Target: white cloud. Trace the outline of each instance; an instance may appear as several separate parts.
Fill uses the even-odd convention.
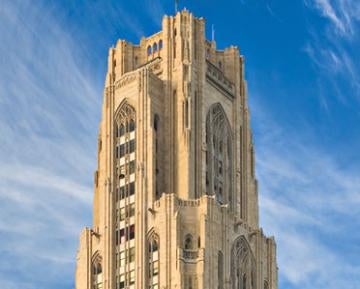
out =
[[[331,97],[335,96],[341,105],[348,105],[350,101],[356,100],[360,101],[360,90],[359,61],[356,56],[356,51],[351,47],[355,47],[358,40],[357,35],[359,30],[360,10],[360,2],[356,0],[304,0],[305,4],[312,9],[319,12],[320,16],[329,20],[322,30],[318,28],[318,23],[310,23],[309,32],[309,38],[304,47],[304,51],[309,57],[313,63],[318,75],[317,78],[319,102],[324,109],[329,113],[331,112]],[[343,91],[345,87],[348,92]]]
[[[0,277],[2,289],[15,289],[73,288],[75,271],[76,249],[81,228],[91,223],[92,181],[93,172],[96,168],[96,155],[97,133],[100,116],[103,84],[98,76],[105,77],[103,67],[92,67],[99,57],[99,45],[112,45],[104,35],[117,35],[119,28],[138,37],[144,35],[144,26],[119,2],[88,2],[74,1],[65,13],[57,2],[21,0],[5,1],[0,4],[0,199],[1,206],[0,215]],[[159,20],[153,18],[163,11],[160,1],[152,2],[152,9],[149,17],[153,24],[159,25]],[[68,23],[67,14],[88,13],[87,22]],[[77,30],[85,23],[88,31],[85,35]],[[105,57],[101,64],[106,65],[106,50],[101,50]],[[106,30],[107,34],[91,33],[95,31]],[[82,6],[82,10],[77,9],[77,5]],[[82,37],[79,41],[74,35]],[[93,39],[94,34],[99,38]]]
[[[280,276],[295,288],[312,289],[350,288],[355,289],[360,285],[360,262],[356,259],[343,257],[344,251],[349,256],[356,254],[356,247],[352,242],[350,247],[347,238],[350,233],[355,240],[360,238],[359,232],[352,230],[360,225],[360,189],[359,168],[339,166],[336,158],[320,149],[306,130],[289,131],[275,122],[269,114],[256,101],[252,106],[252,116],[257,128],[255,136],[256,145],[257,173],[259,181],[260,215],[261,225],[276,238]]]
[[[54,16],[50,6],[45,9],[42,2],[24,1],[4,1],[0,6],[0,107],[0,239],[1,249],[0,271],[1,289],[19,288],[23,289],[38,288],[72,287],[73,282],[75,254],[81,227],[91,224],[92,172],[95,168],[96,139],[101,100],[101,89],[96,81],[87,71],[88,63],[81,50],[81,45],[73,40]]]
[[[322,15],[330,19],[334,24],[338,30],[342,33],[346,33],[346,27],[342,20],[340,20],[331,4],[329,0],[315,0],[315,2],[316,8],[317,8],[321,11]]]
[[[360,5],[359,1],[355,0],[304,0],[306,5],[313,7],[319,11],[323,17],[327,18],[333,24],[335,28],[337,33],[342,36],[353,36],[355,32],[355,23],[360,20]]]

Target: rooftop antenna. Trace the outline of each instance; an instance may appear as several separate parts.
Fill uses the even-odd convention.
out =
[[[179,0],[175,0],[175,15],[178,11],[178,8]]]
[[[213,23],[212,25],[212,42],[216,41],[215,40],[215,31]]]

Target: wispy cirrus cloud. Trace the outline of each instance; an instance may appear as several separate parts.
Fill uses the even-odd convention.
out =
[[[1,205],[0,216],[0,271],[1,289],[13,289],[74,288],[76,249],[81,228],[91,224],[92,181],[93,171],[96,167],[96,146],[101,107],[103,83],[105,72],[107,50],[115,41],[120,30],[137,37],[144,35],[144,25],[120,2],[98,2],[78,1],[72,2],[65,8],[55,1],[4,0],[0,6],[0,200]],[[162,5],[156,0],[152,15],[162,14]],[[149,16],[157,26],[158,21]],[[82,17],[85,12],[88,17]]]
[[[73,286],[74,264],[77,241],[81,227],[91,222],[90,214],[92,194],[91,176],[96,164],[95,159],[96,132],[101,100],[101,91],[93,77],[87,70],[89,63],[82,53],[81,48],[63,28],[63,23],[53,15],[53,8],[40,1],[4,1],[0,6],[0,153],[0,238],[1,248],[0,273],[1,287],[5,289],[18,288],[24,289],[37,288],[61,288]]]
[[[306,5],[313,8],[317,9],[323,17],[327,18],[335,28],[337,33],[342,36],[352,36],[355,32],[356,28],[354,26],[356,22],[360,20],[360,3],[355,0],[305,0]]]
[[[360,240],[360,235],[352,229],[360,226],[360,181],[358,177],[360,173],[360,167],[341,167],[336,158],[324,151],[316,145],[316,139],[304,130],[295,133],[276,123],[265,109],[255,102],[252,106],[257,154],[257,174],[259,179],[261,219],[261,224],[267,232],[274,234],[278,243],[278,256],[279,268],[283,282],[282,287],[286,284],[286,288],[340,288],[360,288],[360,263],[356,256],[358,248],[355,244]]]
[[[360,2],[355,0],[304,0],[306,6],[313,10],[318,12],[321,17],[328,20],[323,29],[316,29],[310,25],[309,30],[309,39],[303,48],[313,63],[315,68],[318,72],[318,93],[320,102],[323,108],[329,112],[331,109],[329,105],[333,94],[342,105],[348,105],[350,99],[360,101],[360,87],[359,60],[354,56],[356,54],[352,47],[358,31],[359,31],[360,11]],[[348,89],[351,93],[343,93],[344,88]]]

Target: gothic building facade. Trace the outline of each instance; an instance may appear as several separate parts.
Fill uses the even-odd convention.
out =
[[[162,31],[141,40],[139,46],[120,39],[109,51],[108,66],[103,98],[102,117],[99,129],[98,144],[98,161],[94,184],[93,228],[85,228],[81,234],[77,257],[76,280],[76,289],[277,289],[276,245],[273,238],[267,238],[259,226],[257,182],[255,176],[254,150],[249,120],[246,83],[244,79],[244,60],[237,47],[231,46],[223,50],[217,50],[214,41],[208,41],[205,36],[205,21],[184,10],[173,16],[164,16],[162,23]]]

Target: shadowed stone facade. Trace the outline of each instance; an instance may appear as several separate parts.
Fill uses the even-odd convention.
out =
[[[216,49],[216,44],[205,39],[205,21],[184,10],[173,16],[164,16],[162,23],[162,31],[141,40],[139,46],[120,39],[109,51],[108,67],[103,98],[102,117],[99,129],[98,148],[98,166],[95,174],[94,189],[93,227],[84,229],[80,238],[80,244],[77,256],[76,289],[266,289],[277,289],[276,245],[273,238],[267,238],[259,226],[257,182],[255,178],[254,150],[249,120],[246,83],[244,79],[244,60],[237,47],[231,46],[221,51]]]

